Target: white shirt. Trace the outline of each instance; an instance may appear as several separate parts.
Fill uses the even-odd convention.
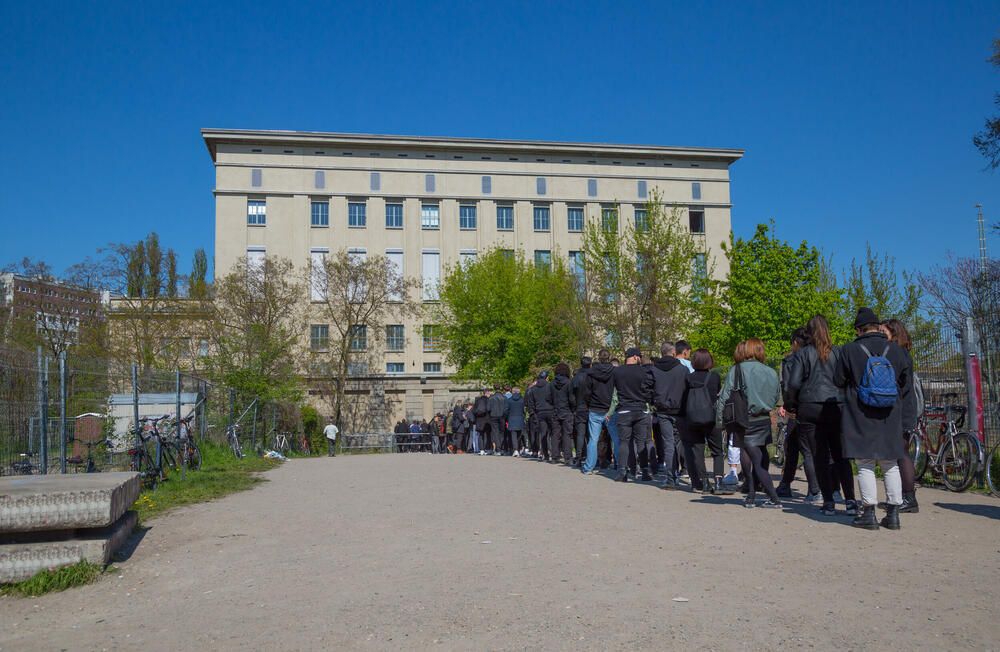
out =
[[[689,373],[693,373],[694,371],[692,363],[687,359],[682,358],[678,358],[679,362],[686,367],[689,371]]]
[[[326,437],[331,440],[335,440],[339,430],[335,425],[331,423],[326,426],[323,431]]]

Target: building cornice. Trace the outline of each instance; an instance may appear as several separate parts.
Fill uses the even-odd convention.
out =
[[[467,138],[445,138],[437,137],[265,130],[219,129],[206,128],[200,131],[214,162],[219,144],[239,144],[371,147],[411,150],[467,151],[494,152],[535,154],[643,158],[662,158],[673,157],[723,161],[730,164],[743,157],[744,149],[681,147],[644,145]]]

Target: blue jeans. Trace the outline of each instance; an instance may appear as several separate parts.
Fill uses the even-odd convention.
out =
[[[474,425],[471,434],[471,444],[472,452],[476,454],[480,453],[479,440],[479,435],[478,431]]]
[[[586,458],[582,470],[585,474],[593,471],[596,466],[597,460],[597,445],[605,415],[604,413],[590,411],[588,415],[588,439],[586,449]],[[613,445],[613,451],[617,451],[618,447],[618,442],[617,413],[614,413],[607,423],[609,434],[611,437]]]

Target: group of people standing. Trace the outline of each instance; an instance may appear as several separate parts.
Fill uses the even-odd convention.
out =
[[[734,364],[721,379],[710,350],[692,348],[686,341],[663,343],[658,358],[645,357],[637,347],[625,350],[623,364],[606,349],[598,351],[596,362],[585,355],[574,373],[565,362],[538,374],[525,390],[494,385],[470,403],[456,405],[447,418],[437,419],[442,453],[530,457],[579,467],[584,475],[596,475],[599,467],[616,469],[615,481],[653,481],[653,473],[663,474],[662,489],[677,490],[683,477],[689,478],[691,491],[718,494],[746,493],[745,507],[781,508],[781,499],[789,496],[801,450],[808,487],[806,501],[819,507],[824,515],[835,515],[837,499],[842,498],[855,527],[899,529],[899,511],[916,512],[912,462],[904,452],[905,431],[914,427],[921,407],[917,405],[908,334],[899,320],[880,322],[872,310],[860,307],[855,320],[856,340],[834,347],[826,317],[817,315],[791,335],[791,350],[781,363],[780,374],[766,364],[765,343],[756,337],[740,342],[733,353]],[[775,419],[788,419],[788,455],[781,482],[776,488],[770,476],[768,447]],[[877,520],[876,464],[881,468],[886,488],[885,518]],[[861,504],[855,499],[853,460],[857,467]],[[711,473],[706,466],[706,447],[712,460]],[[767,495],[758,503],[758,491]]]

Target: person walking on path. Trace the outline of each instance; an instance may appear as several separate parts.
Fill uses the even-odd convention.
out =
[[[741,464],[747,477],[748,494],[743,505],[749,508],[755,507],[756,478],[769,497],[761,506],[780,509],[781,503],[777,495],[767,467],[768,455],[766,448],[771,436],[770,414],[779,400],[780,388],[777,373],[765,364],[766,352],[763,342],[758,338],[750,338],[738,345],[734,354],[734,365],[727,374],[716,405],[716,420],[723,424],[726,405],[735,389],[741,389],[745,397],[746,429],[727,424],[727,429],[732,429],[734,445],[741,447]]]
[[[550,387],[550,392],[553,409],[551,420],[551,444],[550,453],[553,462],[558,462],[561,456],[563,462],[568,465],[572,463],[572,437],[576,396],[571,388],[570,369],[566,363],[559,363],[554,368],[554,377]]]
[[[506,397],[502,391],[501,385],[495,384],[493,388],[493,392],[489,397],[487,401],[487,405],[489,424],[489,447],[492,454],[502,453],[504,444],[504,412],[506,404]]]
[[[615,453],[618,460],[618,473],[615,481],[628,482],[628,461],[632,452],[638,461],[640,446],[646,450],[648,456],[654,454],[647,405],[653,402],[654,381],[651,370],[640,365],[641,353],[639,349],[633,347],[625,351],[625,365],[616,368],[613,373],[614,386],[618,397],[617,411],[619,435],[618,451]],[[652,478],[648,469],[644,469],[641,480],[651,482]]]
[[[858,336],[855,340],[844,345],[835,378],[836,385],[845,388],[842,426],[844,456],[855,460],[858,468],[858,483],[861,495],[862,513],[851,523],[858,528],[876,530],[881,526],[890,529],[899,529],[899,508],[902,503],[902,486],[897,460],[904,455],[902,440],[904,405],[910,400],[912,363],[905,351],[882,332],[876,315],[870,308],[862,307],[858,311],[854,324]],[[887,513],[880,523],[875,513],[877,502],[876,465],[881,466],[887,499]]]
[[[592,363],[590,356],[581,356],[580,361],[581,367],[573,375],[571,382],[571,390],[574,395],[575,408],[574,413],[574,441],[576,452],[575,464],[578,468],[582,468],[586,454],[586,449],[589,411],[586,402],[586,378]]]
[[[665,461],[666,478],[661,488],[673,490],[678,488],[677,477],[677,468],[674,462],[676,451],[676,443],[679,438],[682,443],[684,436],[680,431],[680,422],[685,388],[689,373],[686,366],[676,357],[670,353],[674,345],[668,342],[661,347],[662,357],[654,361],[651,371],[654,384],[652,405],[655,410],[655,415],[663,445],[663,457]],[[691,476],[692,488],[696,478]],[[691,459],[686,466],[691,467]]]
[[[793,368],[800,364],[800,351],[809,343],[809,334],[806,326],[795,329],[791,338],[791,351],[785,355],[779,368],[779,380],[782,390],[781,398],[778,409],[778,417],[787,418],[787,433],[785,458],[780,482],[777,489],[778,497],[792,497],[791,484],[795,477],[800,452],[803,460],[803,467],[807,482],[807,503],[817,506],[822,504],[821,491],[816,469],[816,443],[814,439],[815,429],[803,429],[798,418],[798,402],[794,393],[789,392],[789,378],[794,373]]]
[[[525,424],[525,413],[524,400],[520,392],[520,388],[516,386],[512,390],[511,396],[506,399],[504,411],[504,419],[507,424],[507,428],[510,434],[510,444],[513,457],[520,457],[519,440]]]
[[[613,431],[612,439],[617,442],[617,424],[608,415],[611,405],[614,388],[614,382],[612,377],[614,368],[610,361],[610,352],[606,349],[601,349],[598,353],[598,362],[593,365],[586,375],[584,396],[588,411],[588,436],[586,458],[582,470],[583,474],[593,474],[596,470],[598,441],[604,424],[606,421],[610,435]]]
[[[333,418],[329,418],[326,426],[323,431],[328,443],[328,456],[332,457],[336,455],[336,440],[339,430],[334,423]]]

